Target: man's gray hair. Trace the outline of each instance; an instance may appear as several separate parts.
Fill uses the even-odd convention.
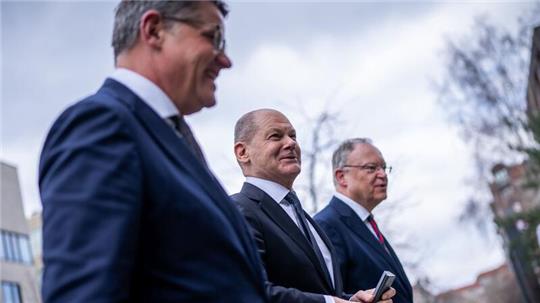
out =
[[[256,115],[257,111],[252,111],[245,114],[236,122],[234,132],[234,143],[240,142],[244,142],[249,143],[253,137],[256,131],[257,127],[255,120]]]
[[[333,181],[335,186],[336,184],[335,175],[335,171],[340,168],[341,168],[347,164],[347,159],[350,154],[358,144],[372,144],[372,140],[368,138],[353,138],[343,141],[334,152],[332,158],[332,165]]]
[[[152,9],[157,11],[163,16],[174,16],[180,18],[186,18],[193,17],[201,1],[151,1],[123,0],[116,6],[112,43],[115,59],[122,52],[131,48],[135,45],[139,32],[140,20],[144,13]],[[211,1],[219,10],[224,17],[228,14],[226,3],[219,1]]]

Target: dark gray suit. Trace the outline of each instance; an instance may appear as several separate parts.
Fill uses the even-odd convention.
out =
[[[265,192],[253,185],[245,182],[240,193],[234,194],[232,198],[237,204],[241,212],[247,220],[253,232],[256,243],[270,283],[266,286],[272,302],[324,302],[324,295],[328,295],[349,298],[342,291],[341,280],[331,242],[313,220],[306,214],[307,219],[314,227],[332,254],[335,288],[330,279],[321,266],[327,266],[319,261],[311,245],[297,226],[284,210],[269,196]]]

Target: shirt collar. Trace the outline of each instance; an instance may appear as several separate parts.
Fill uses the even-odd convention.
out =
[[[109,77],[119,82],[129,88],[133,92],[155,111],[160,117],[164,119],[172,116],[181,114],[172,101],[159,86],[143,76],[135,72],[125,68],[117,68]]]
[[[358,216],[363,222],[365,222],[370,214],[370,212],[368,211],[361,205],[350,198],[338,192],[334,192],[334,196],[342,201],[350,207]]]
[[[246,183],[252,184],[260,189],[270,196],[273,200],[279,203],[282,201],[289,192],[289,189],[277,183],[272,181],[254,177],[246,176]]]

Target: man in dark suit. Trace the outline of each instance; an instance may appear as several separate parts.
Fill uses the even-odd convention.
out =
[[[231,63],[224,51],[223,19],[227,12],[222,2],[124,1],[117,6],[113,36],[116,70],[96,93],[68,108],[51,127],[41,155],[39,183],[43,206],[43,251],[45,265],[42,293],[45,302],[267,302],[263,271],[256,249],[245,221],[207,167],[203,155],[183,117],[215,104],[214,81],[221,69],[230,67]]]
[[[371,212],[377,205],[387,197],[387,187],[388,183],[387,174],[391,171],[391,167],[387,167],[381,152],[373,145],[369,139],[358,138],[348,140],[342,143],[334,153],[332,161],[336,193],[328,205],[316,215],[315,219],[324,230],[334,245],[343,279],[344,290],[348,291],[370,286],[377,282],[384,270],[390,271],[396,275],[393,285],[397,293],[393,300],[400,303],[413,303],[411,286],[398,258],[387,239],[383,236],[378,227]]]
[[[299,201],[292,189],[293,182],[300,172],[301,156],[295,130],[286,117],[276,110],[263,109],[250,112],[241,117],[235,126],[235,140],[234,151],[246,180],[241,192],[232,196],[250,225],[269,280],[268,290],[271,302],[341,302],[350,297],[343,293],[337,261],[330,241],[310,216],[303,211]],[[359,291],[350,299],[362,302],[370,302],[372,296],[367,292]],[[393,295],[394,289],[385,294],[386,302],[392,302],[389,298]]]

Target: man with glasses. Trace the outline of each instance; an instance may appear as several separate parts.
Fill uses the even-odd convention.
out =
[[[263,273],[257,252],[248,229],[241,215],[210,171],[199,146],[183,117],[215,104],[215,81],[221,69],[231,68],[231,62],[224,51],[223,20],[227,12],[223,2],[149,1],[121,1],[116,10],[112,45],[114,49],[116,69],[95,94],[68,108],[52,126],[43,148],[40,165],[40,190],[43,206],[43,251],[45,265],[42,292],[45,302],[267,302]]]
[[[241,117],[236,124],[234,149],[236,158],[246,179],[240,192],[232,196],[250,225],[269,280],[268,287],[271,303],[299,302],[304,303],[329,303],[350,301],[371,302],[372,296],[368,292],[355,290],[348,292],[354,296],[344,294],[339,271],[331,242],[308,214],[303,210],[299,200],[292,188],[293,184],[301,169],[301,154],[299,145],[296,140],[296,131],[287,118],[280,112],[270,109],[263,109],[250,112]],[[394,290],[387,291],[382,302],[390,303]],[[376,287],[376,281],[362,290]]]
[[[321,226],[332,242],[335,249],[343,281],[343,288],[347,292],[372,286],[377,283],[383,271],[389,271],[396,275],[393,286],[396,290],[396,294],[392,301],[400,303],[412,303],[412,289],[409,281],[398,258],[387,239],[383,236],[376,223],[372,211],[377,205],[387,198],[388,175],[391,171],[391,167],[387,166],[381,152],[373,145],[369,139],[362,138],[348,139],[340,145],[333,154],[332,162],[333,172],[333,179],[336,191],[328,206],[319,212],[315,217],[315,221]]]

